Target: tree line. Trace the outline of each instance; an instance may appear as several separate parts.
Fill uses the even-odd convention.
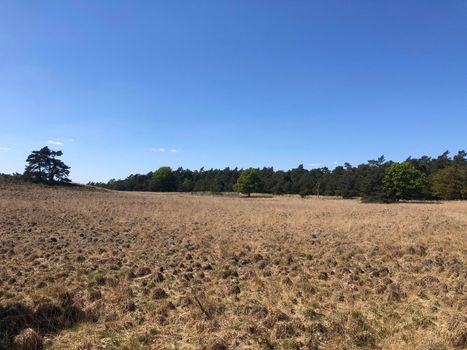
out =
[[[298,194],[302,196],[313,195],[338,196],[345,198],[361,197],[364,201],[397,201],[401,199],[429,200],[436,199],[467,199],[467,153],[463,150],[451,157],[447,151],[435,158],[424,156],[417,158],[410,157],[400,163],[385,160],[384,156],[355,166],[346,163],[331,170],[326,167],[308,170],[302,165],[286,171],[274,169],[270,167],[243,169],[234,168],[189,170],[180,167],[174,170],[169,167],[162,167],[146,174],[133,174],[124,179],[117,180],[112,179],[106,183],[98,182],[88,184],[116,190],[132,191],[181,192],[210,192],[215,193],[237,191],[248,195],[253,192],[276,194]]]
[[[120,180],[111,179],[108,183],[88,183],[92,185],[116,190],[133,191],[179,192],[206,192],[217,193],[235,191],[249,195],[254,192],[276,194],[298,194],[302,196],[313,195],[338,196],[345,198],[361,197],[365,201],[390,202],[408,199],[430,200],[435,199],[467,199],[467,153],[463,150],[451,157],[447,151],[435,158],[424,156],[417,158],[408,157],[404,162],[385,161],[384,156],[355,166],[346,163],[331,170],[326,167],[308,170],[302,165],[287,171],[275,170],[271,167],[240,169],[236,168],[191,170],[180,168],[174,170],[165,166],[146,174],[135,174]],[[23,174],[14,174],[13,177],[35,182],[51,184],[68,184],[70,169],[59,157],[63,155],[62,151],[52,151],[47,146],[37,151],[33,151],[26,160],[27,164]]]

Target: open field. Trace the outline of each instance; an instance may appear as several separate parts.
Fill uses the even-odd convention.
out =
[[[243,198],[181,194],[132,193],[51,188],[31,185],[0,184],[0,348],[9,348],[18,332],[29,327],[42,335],[46,349],[354,349],[449,349],[467,347],[467,202],[417,204],[365,204],[352,200],[302,199],[297,197]],[[32,335],[24,331],[15,343],[31,341]]]

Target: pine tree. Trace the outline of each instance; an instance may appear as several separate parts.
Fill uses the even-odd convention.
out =
[[[24,174],[25,178],[29,179],[35,182],[51,183],[65,183],[70,182],[68,177],[70,172],[70,167],[65,164],[64,162],[57,158],[63,155],[63,151],[52,151],[47,146],[37,151],[33,151],[27,158],[27,165]]]
[[[439,171],[434,175],[432,183],[432,191],[434,196],[444,199],[467,199],[467,168],[459,166],[449,166]]]

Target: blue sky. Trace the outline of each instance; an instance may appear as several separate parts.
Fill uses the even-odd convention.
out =
[[[402,160],[408,156],[437,155],[448,149],[454,152],[467,147],[467,1],[445,1],[218,1],[0,1],[0,172],[22,172],[28,152],[46,145],[64,152],[63,160],[72,167],[71,178],[76,181],[101,181],[149,171],[164,165],[192,168],[270,166],[280,169],[292,168],[302,163],[308,168],[349,162],[355,164],[384,155],[389,159]]]

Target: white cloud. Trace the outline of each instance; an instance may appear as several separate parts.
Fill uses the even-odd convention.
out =
[[[322,163],[316,162],[314,163],[310,163],[309,166],[317,168],[315,167],[322,167],[323,165]]]
[[[170,149],[162,147],[158,148],[153,147],[149,149],[151,150],[149,151],[160,153],[170,152],[171,153],[178,153],[179,151],[178,149],[174,148],[170,148]]]
[[[13,150],[11,148],[7,147],[0,147],[0,151],[8,151]]]
[[[60,141],[57,141],[49,140],[48,143],[53,145],[62,146],[64,145],[64,143]]]
[[[70,138],[69,137],[68,142],[73,143],[71,142],[75,142],[75,139],[74,138]]]

